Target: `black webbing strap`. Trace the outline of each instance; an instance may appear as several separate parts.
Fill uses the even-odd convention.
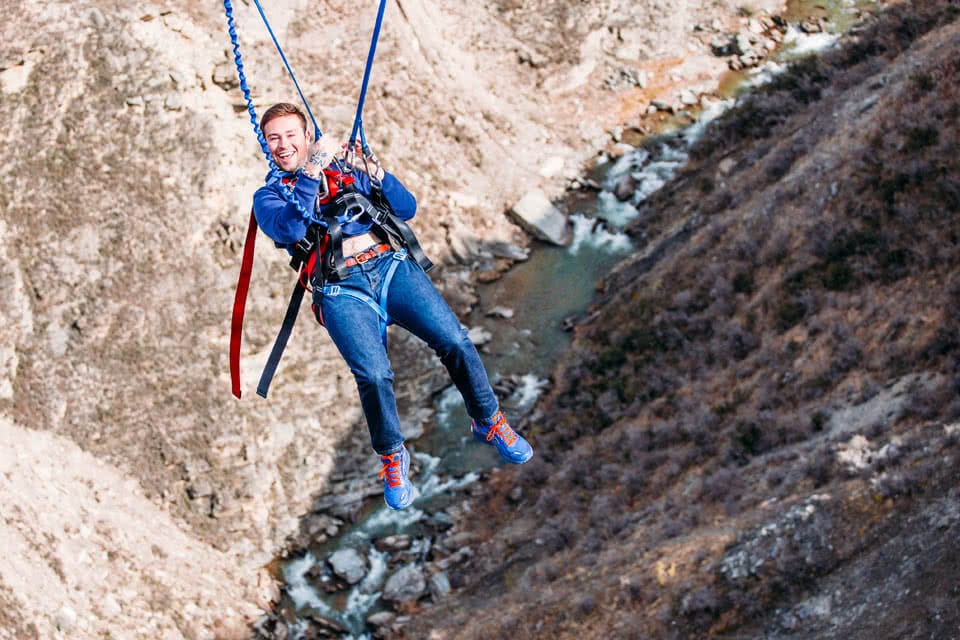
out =
[[[312,223],[309,227],[303,239],[294,245],[290,263],[290,267],[295,271],[299,273],[306,264],[310,261],[311,257],[322,242],[326,231],[324,227],[316,223]]]
[[[297,318],[302,300],[305,292],[305,288],[298,279],[297,283],[291,296],[285,316],[261,376],[257,389],[257,394],[265,399],[271,382],[290,336]]]
[[[388,213],[380,226],[401,238],[402,244],[425,272],[429,272],[434,266],[424,253],[412,229],[402,220],[392,213]]]
[[[412,229],[394,213],[391,205],[384,195],[381,183],[373,182],[371,189],[371,200],[376,212],[374,219],[375,223],[398,241],[416,261],[425,272],[429,272],[434,266],[424,253]]]
[[[324,263],[322,267],[332,269],[340,280],[347,278],[348,274],[342,249],[343,237],[342,229],[340,224],[334,216],[324,218],[328,224],[327,231],[329,239],[326,250],[326,254],[323,258]]]

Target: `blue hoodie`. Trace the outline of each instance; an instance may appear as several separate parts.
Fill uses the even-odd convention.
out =
[[[293,246],[306,235],[306,231],[313,220],[302,215],[295,205],[287,200],[280,190],[289,188],[268,174],[266,183],[255,192],[253,208],[258,225],[275,243],[277,247],[292,251]],[[406,222],[415,215],[417,203],[415,198],[397,178],[387,171],[381,181],[384,196],[389,203],[395,215]],[[320,181],[301,172],[294,174],[285,173],[281,175],[296,180],[292,193],[305,212],[314,213]],[[371,183],[366,173],[356,170],[349,174],[354,177],[356,190],[366,196],[371,195]],[[370,230],[371,223],[351,222],[343,226],[344,237],[360,235]],[[316,205],[317,219],[322,218],[325,205]]]

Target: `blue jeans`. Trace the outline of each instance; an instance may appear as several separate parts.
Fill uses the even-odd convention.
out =
[[[393,323],[406,329],[429,345],[444,364],[465,402],[467,413],[476,420],[486,419],[498,411],[498,403],[477,350],[468,337],[466,331],[421,267],[409,257],[398,263],[387,292],[382,291],[382,284],[394,259],[394,252],[390,251],[374,259],[350,268],[347,278],[329,282],[340,287],[340,295],[325,295],[315,289],[314,302],[320,306],[327,331],[355,377],[363,410],[374,450],[379,454],[386,455],[400,450],[403,443],[393,385],[394,377],[381,331],[381,318],[371,306],[343,292],[365,295],[378,304],[386,293],[387,312]]]

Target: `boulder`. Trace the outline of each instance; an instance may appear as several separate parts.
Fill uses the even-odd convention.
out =
[[[631,200],[637,189],[637,181],[629,173],[620,179],[614,189],[614,194],[618,201],[623,202]]]
[[[526,261],[529,257],[529,250],[511,243],[499,241],[491,242],[488,248],[491,254],[495,257],[504,258],[515,261]]]
[[[352,585],[362,580],[367,570],[365,561],[355,549],[342,549],[333,553],[328,560],[333,572],[348,583]]]
[[[379,538],[374,541],[374,545],[376,549],[382,552],[398,552],[411,548],[411,536],[403,534],[396,534],[387,536],[383,538]]]
[[[366,620],[367,624],[376,629],[381,627],[385,627],[391,625],[397,616],[393,613],[388,611],[380,611],[369,616]]]
[[[429,584],[430,592],[434,600],[439,600],[447,596],[451,591],[451,585],[448,575],[444,572],[439,572],[430,576]]]
[[[473,344],[478,347],[488,344],[492,340],[493,336],[489,330],[481,326],[474,326],[469,329],[468,333],[468,337]]]
[[[510,210],[511,217],[526,231],[537,238],[559,246],[566,246],[569,242],[569,236],[566,216],[553,205],[542,190],[537,189],[528,192]]]
[[[383,600],[389,603],[398,604],[411,601],[415,601],[425,594],[427,590],[427,584],[422,568],[414,564],[409,564],[400,568],[387,579],[382,595]]]
[[[514,310],[510,308],[501,306],[494,306],[486,311],[485,315],[489,317],[496,317],[506,319],[511,319],[514,315]]]

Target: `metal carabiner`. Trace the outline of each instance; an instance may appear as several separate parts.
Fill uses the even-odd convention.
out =
[[[344,175],[348,175],[353,172],[355,159],[356,155],[356,151],[348,144],[344,151],[343,160],[343,167],[341,167],[341,173]]]
[[[320,190],[318,191],[317,198],[319,202],[324,201],[328,199],[330,195],[330,191],[328,181],[326,174],[321,171],[319,179],[320,183]]]
[[[364,169],[372,184],[376,187],[380,187],[382,184],[381,180],[377,177],[382,168],[378,158],[369,147],[365,147],[363,157]],[[370,165],[373,164],[373,171],[370,171]]]

